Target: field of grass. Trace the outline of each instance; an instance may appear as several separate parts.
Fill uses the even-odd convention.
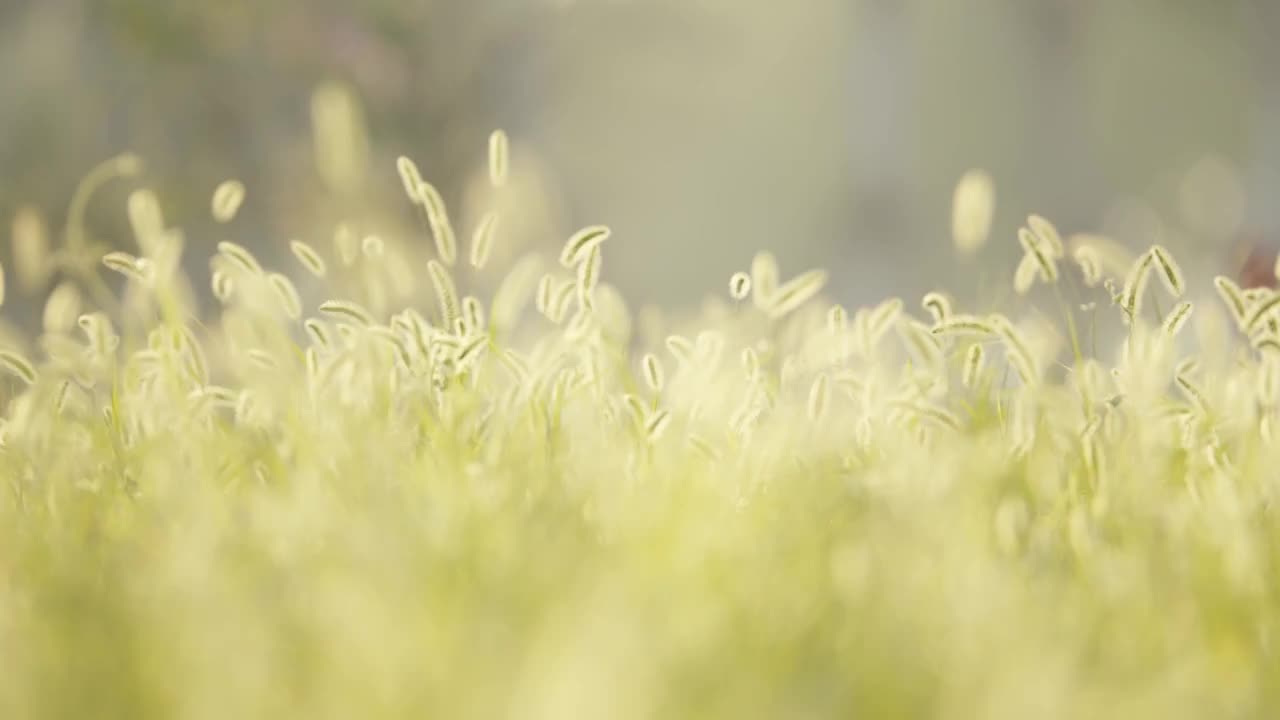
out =
[[[455,227],[439,195],[406,158],[398,169],[432,252],[419,264],[397,244],[340,227],[332,245],[293,243],[289,267],[263,267],[241,244],[220,243],[206,278],[179,272],[185,242],[147,190],[132,193],[126,209],[138,246],[110,253],[74,224],[54,242],[34,231],[18,235],[5,274],[11,296],[31,275],[58,273],[36,338],[8,337],[0,353],[0,716],[7,718],[651,718],[1254,718],[1280,711],[1280,531],[1272,506],[1280,484],[1276,402],[1280,399],[1280,294],[1184,273],[1160,246],[1135,253],[1100,237],[1066,237],[1035,215],[1018,237],[1025,255],[1011,287],[1068,286],[1090,298],[1031,314],[1024,306],[962,308],[942,292],[846,310],[823,299],[824,272],[783,273],[767,252],[734,277],[707,279],[717,298],[692,315],[635,314],[599,274],[611,244],[632,241],[595,225],[571,236],[559,257],[529,255],[498,271],[497,293],[477,298],[468,284],[517,218],[490,216],[473,228]],[[987,240],[992,200],[988,179],[974,173],[957,188],[953,253],[975,254]],[[210,209],[232,239],[243,186],[220,186]],[[76,200],[138,164],[127,156],[102,167]],[[494,135],[490,181],[504,182],[506,138]]]

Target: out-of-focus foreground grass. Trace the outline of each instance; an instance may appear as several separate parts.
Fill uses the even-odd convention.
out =
[[[1029,217],[1012,289],[1068,289],[1088,300],[961,307],[942,292],[847,310],[825,299],[825,272],[782,267],[763,251],[734,278],[706,278],[714,298],[692,314],[635,313],[599,272],[615,246],[642,241],[593,225],[570,237],[558,257],[513,248],[522,205],[504,201],[519,162],[503,134],[494,134],[478,217],[462,222],[407,157],[397,170],[422,227],[398,241],[357,223],[335,223],[324,242],[291,242],[282,262],[265,266],[234,239],[244,186],[229,180],[209,202],[226,240],[214,248],[189,247],[151,190],[134,188],[121,212],[133,232],[133,247],[113,251],[75,222],[53,235],[27,219],[5,272],[10,298],[56,272],[37,331],[4,330],[0,389],[0,713],[7,717],[1077,717],[1156,718],[1259,717],[1280,708],[1280,524],[1275,521],[1280,295],[1182,272],[1161,246],[1134,255],[1098,236],[1061,237],[1047,219]],[[983,253],[995,202],[988,177],[974,172],[956,189],[954,240],[936,253]],[[97,168],[72,205],[142,169],[128,155]],[[213,256],[207,273],[181,273],[183,255]]]

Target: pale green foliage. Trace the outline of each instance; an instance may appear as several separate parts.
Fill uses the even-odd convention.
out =
[[[1275,294],[1247,294],[1223,277],[1215,285],[1227,304],[1182,301],[1164,318],[1141,301],[1148,271],[1161,273],[1170,293],[1194,286],[1163,248],[1133,258],[1062,239],[1037,215],[1021,238],[1031,271],[1047,282],[1076,270],[1057,263],[1069,250],[1094,282],[1129,275],[1106,322],[1126,329],[1122,346],[1065,362],[1037,318],[962,307],[940,292],[924,297],[925,324],[898,298],[847,311],[821,295],[827,275],[813,270],[782,282],[774,256],[761,252],[733,281],[717,313],[674,324],[656,315],[643,337],[617,291],[599,280],[609,229],[595,225],[572,236],[558,257],[520,259],[487,303],[466,268],[453,268],[451,230],[439,196],[404,158],[398,165],[408,196],[428,212],[437,255],[412,268],[413,289],[397,308],[383,274],[402,248],[336,229],[334,268],[304,242],[290,244],[320,299],[230,240],[219,244],[211,281],[220,303],[203,315],[158,271],[109,308],[69,279],[48,298],[43,335],[0,352],[0,717],[1150,717],[1271,717],[1280,703],[1280,523],[1273,517],[1280,447],[1274,435],[1280,380]],[[973,179],[958,205],[957,242],[972,253],[986,236],[992,189]],[[86,262],[95,271],[177,267],[144,248]],[[138,195],[130,211],[141,236],[166,233],[151,198]],[[1252,333],[1231,347],[1198,324],[1220,314]],[[487,230],[470,247],[471,268],[486,266]]]

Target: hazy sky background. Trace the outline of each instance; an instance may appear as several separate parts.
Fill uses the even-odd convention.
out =
[[[208,219],[208,194],[224,177],[243,177],[251,192],[235,236],[269,258],[281,253],[289,236],[317,237],[343,212],[383,218],[415,243],[409,206],[400,198],[393,162],[401,152],[416,158],[466,224],[489,130],[501,126],[511,133],[517,166],[538,176],[522,241],[554,248],[576,227],[601,221],[615,227],[604,276],[638,300],[687,305],[715,291],[760,248],[773,249],[789,274],[820,264],[833,270],[835,295],[852,303],[946,286],[971,294],[975,275],[960,278],[948,238],[950,190],[966,168],[987,167],[997,182],[999,211],[992,244],[981,260],[989,281],[1004,282],[1017,255],[1014,231],[1028,211],[1040,211],[1068,232],[1108,230],[1133,247],[1161,240],[1192,263],[1225,268],[1239,236],[1259,234],[1280,244],[1280,49],[1280,7],[1268,1],[1046,0],[810,0],[788,3],[741,0],[375,0],[357,3],[334,0],[7,0],[0,13],[0,214],[35,205],[57,227],[78,177],[98,161],[127,149],[142,153],[171,220],[188,228],[192,255],[208,255],[219,236]],[[369,140],[367,175],[338,195],[315,175],[310,93],[330,80],[350,88],[361,103]],[[126,186],[103,194],[91,209],[92,226],[105,239],[126,243],[121,210]]]

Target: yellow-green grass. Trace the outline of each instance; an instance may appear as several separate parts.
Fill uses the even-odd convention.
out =
[[[1266,717],[1280,710],[1280,527],[1272,505],[1279,489],[1277,296],[1216,281],[1225,303],[1210,299],[1158,316],[1185,283],[1166,249],[1143,252],[1128,269],[1102,264],[1100,251],[1067,252],[1053,227],[1037,216],[1023,233],[1024,283],[1076,281],[1082,256],[1094,312],[1062,302],[1063,320],[964,307],[939,293],[848,310],[823,300],[824,273],[784,274],[764,252],[742,274],[707,281],[721,299],[682,321],[637,320],[600,272],[611,244],[629,241],[596,225],[570,237],[561,256],[521,260],[487,301],[465,282],[447,210],[410,161],[399,165],[411,201],[422,206],[440,254],[412,270],[409,293],[388,292],[403,258],[378,239],[326,250],[296,241],[289,267],[266,268],[241,245],[222,243],[213,261],[214,310],[198,310],[179,263],[184,244],[145,194],[130,201],[138,248],[105,256],[77,225],[50,255],[72,287],[45,316],[43,336],[3,349],[0,388],[0,716],[103,718],[713,718],[717,717],[1126,718]],[[957,248],[976,253],[990,228],[991,183],[974,174],[958,194]],[[493,215],[461,256],[482,267],[502,232]],[[229,222],[245,191],[224,184],[211,209]],[[493,183],[506,179],[507,137],[494,135]],[[1094,355],[1099,324],[1121,333],[1119,347]],[[106,294],[111,272],[124,275],[125,292]]]

